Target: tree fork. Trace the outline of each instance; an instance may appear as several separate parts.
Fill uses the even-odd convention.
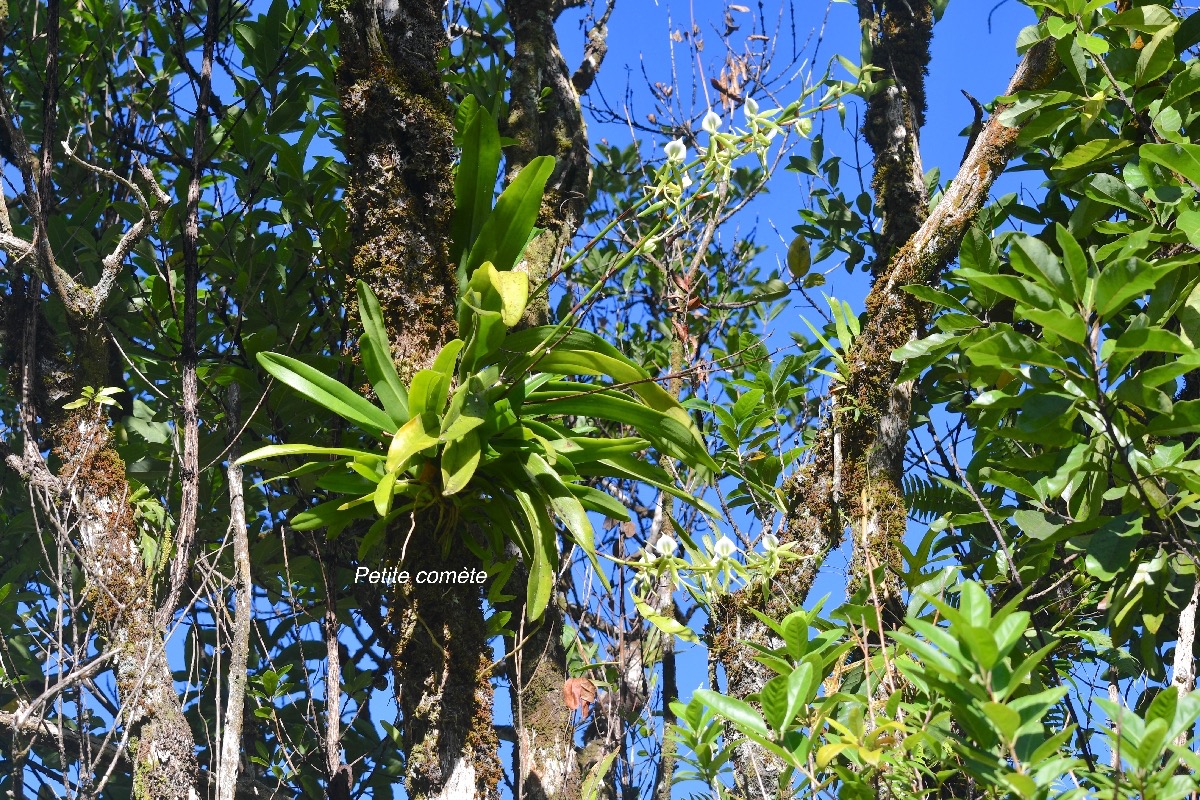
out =
[[[708,634],[714,659],[725,668],[728,694],[742,699],[760,690],[773,673],[755,660],[745,641],[770,646],[770,630],[751,612],[754,608],[778,620],[803,603],[827,554],[841,543],[844,528],[834,502],[834,497],[861,497],[863,486],[843,469],[835,473],[835,443],[866,455],[878,441],[880,421],[888,417],[900,365],[891,360],[891,353],[916,335],[927,313],[924,304],[902,290],[905,285],[935,283],[955,256],[962,239],[987,200],[989,190],[1013,154],[1021,127],[1004,127],[997,112],[989,120],[936,208],[891,260],[886,272],[878,276],[867,299],[867,322],[849,355],[850,377],[845,391],[840,393],[839,404],[852,403],[861,411],[857,422],[840,426],[841,437],[834,437],[837,423],[826,422],[817,434],[812,460],[788,482],[791,506],[781,539],[795,543],[800,560],[786,564],[766,585],[752,585],[722,599],[714,611]],[[1051,39],[1031,46],[1022,59],[1003,95],[1043,88],[1059,72],[1059,62]],[[764,754],[745,753],[737,767],[737,785],[744,796],[757,796],[762,779],[779,775]],[[755,770],[750,758],[764,766]]]

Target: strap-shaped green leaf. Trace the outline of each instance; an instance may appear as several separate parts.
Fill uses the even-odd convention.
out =
[[[656,410],[667,414],[692,430],[694,437],[702,444],[702,438],[686,411],[672,395],[651,378],[651,374],[597,334],[580,329],[561,330],[556,326],[542,326],[510,334],[505,341],[504,350],[511,352],[527,352],[531,366],[538,371],[559,374],[606,376],[619,384],[624,384],[647,405]],[[550,352],[543,352],[549,346]]]
[[[468,383],[461,386],[455,391],[446,414],[442,417],[440,439],[445,442],[452,442],[484,424],[489,415],[490,407],[482,391],[481,381],[473,377]]]
[[[369,512],[362,508],[342,509],[343,501],[339,499],[324,502],[293,517],[288,524],[291,529],[297,531],[306,531],[327,528],[329,538],[334,538],[347,523],[362,518]]]
[[[274,444],[257,449],[240,457],[235,463],[240,465],[271,458],[296,455],[340,455],[357,459],[378,461],[383,459],[379,454],[355,449],[335,447],[326,447],[304,444]]]
[[[605,392],[586,393],[582,391],[574,396],[546,397],[539,392],[529,396],[522,412],[530,416],[572,415],[603,419],[633,426],[640,435],[652,441],[658,449],[695,467],[704,467],[716,472],[717,466],[701,442],[697,440],[690,426],[683,424],[672,416],[636,402]]]
[[[463,252],[468,251],[475,242],[491,210],[496,180],[501,158],[500,140],[496,122],[488,111],[474,103],[473,98],[465,114],[465,123],[460,129],[461,158],[455,175],[455,212],[451,228],[452,242],[450,255],[452,263],[457,264]],[[464,101],[459,110],[469,105]]]
[[[465,274],[470,275],[483,263],[490,261],[500,271],[511,270],[517,262],[534,229],[546,183],[554,169],[555,159],[549,156],[539,156],[528,163],[501,195],[491,213],[483,224],[467,258]]]
[[[380,438],[384,432],[394,429],[395,425],[388,414],[349,388],[319,370],[291,357],[273,353],[261,352],[256,355],[259,362],[267,372],[302,395]]]
[[[409,417],[407,391],[400,379],[393,362],[386,330],[377,297],[365,283],[359,281],[357,285],[360,317],[365,333],[360,340],[360,351],[365,369],[372,386],[382,405],[397,426],[406,422]]]
[[[374,504],[377,514],[382,517],[390,513],[394,494],[393,490],[395,486],[398,472],[388,471],[383,477],[377,485],[374,492]]]
[[[409,411],[413,417],[429,412],[440,416],[448,401],[449,389],[455,361],[464,346],[463,340],[453,339],[444,345],[431,368],[418,371],[412,380],[409,393]]]
[[[660,468],[629,455],[620,455],[606,458],[593,464],[584,465],[579,471],[582,476],[613,477],[638,481],[658,488],[700,510],[714,519],[721,519],[721,513],[702,499],[682,490],[675,486],[668,474]]]
[[[629,522],[630,518],[628,511],[624,505],[607,493],[595,488],[586,485],[575,483],[566,483],[567,487],[575,496],[586,510],[602,514],[612,519]]]
[[[526,612],[530,621],[535,621],[541,618],[551,596],[558,563],[557,537],[553,522],[548,514],[544,494],[529,492],[536,489],[536,484],[528,486],[524,480],[508,484],[512,494],[517,499],[529,527],[528,552],[525,556],[525,562],[528,569],[527,602]]]
[[[531,452],[527,456],[523,466],[530,481],[548,500],[556,515],[564,524],[575,542],[584,552],[592,563],[598,575],[603,574],[595,554],[594,529],[583,507],[563,482],[558,475],[539,454]]]

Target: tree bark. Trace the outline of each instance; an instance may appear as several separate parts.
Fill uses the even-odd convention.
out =
[[[347,198],[352,244],[351,274],[367,283],[378,296],[398,368],[405,379],[431,363],[441,346],[455,335],[456,279],[448,257],[450,221],[453,209],[454,117],[438,71],[438,53],[448,43],[441,17],[443,4],[434,0],[337,0],[326,5],[339,26],[341,63],[338,76],[348,174]],[[390,600],[389,622],[406,757],[405,783],[409,797],[418,800],[497,797],[501,771],[492,716],[491,661],[479,587],[399,584]],[[480,566],[462,543],[459,525],[444,527],[425,514],[411,521],[401,520],[389,535],[390,563],[396,563],[408,540],[406,568],[414,574],[421,570],[458,570]]]
[[[241,415],[239,385],[234,381],[228,389],[226,425],[231,438],[226,475],[230,506],[230,526],[234,547],[234,615],[229,672],[229,687],[215,780],[217,800],[235,800],[241,757],[241,746],[244,715],[253,591],[241,467],[236,462],[241,453],[237,438]]]
[[[1200,580],[1194,584],[1192,595],[1188,603],[1180,613],[1173,665],[1173,673],[1172,682],[1181,695],[1195,690],[1196,677],[1194,652],[1196,635],[1197,612],[1200,607]],[[1190,730],[1179,734],[1175,740],[1175,744],[1180,747],[1186,746],[1189,738]]]
[[[876,243],[876,258],[871,270],[877,275],[886,275],[896,254],[926,220],[929,200],[919,146],[919,137],[926,111],[924,78],[927,71],[934,16],[928,0],[888,1],[879,8],[867,0],[859,0],[860,23],[874,42],[872,61],[894,82],[870,98],[862,131],[875,157],[872,185],[883,227]],[[845,428],[846,453],[842,455],[843,472],[851,485],[862,483],[865,497],[845,497],[848,507],[858,511],[849,518],[854,531],[850,584],[852,593],[865,585],[885,624],[900,615],[902,551],[906,517],[901,479],[911,405],[912,382],[896,385],[875,427],[873,442],[860,444],[855,438],[855,425],[845,416],[832,422]],[[854,452],[864,444],[868,447],[863,453]]]
[[[560,49],[554,23],[564,4],[553,0],[509,0],[505,5],[514,35],[510,107],[505,131],[516,142],[506,150],[506,178],[510,182],[533,157],[552,154],[557,161],[544,193],[537,224],[542,230],[529,244],[517,269],[529,274],[531,285],[538,285],[557,266],[581,222],[587,206],[591,179],[587,132],[580,103],[580,91],[573,82]],[[505,639],[509,654],[506,663],[516,735],[518,795],[523,800],[578,800],[583,777],[574,740],[573,710],[565,704],[562,693],[567,678],[566,655],[561,643],[563,621],[561,609],[551,603],[538,629],[532,631],[518,653],[513,638]],[[544,324],[550,319],[546,292],[531,299],[524,321],[530,325]],[[596,42],[603,44],[605,15],[591,35],[591,75],[599,68],[604,52],[596,50]],[[524,598],[526,571],[519,569],[513,573],[511,595]],[[513,615],[510,626],[516,626],[524,610],[518,600],[508,606]]]
[[[864,467],[879,443],[904,432],[886,428],[901,416],[904,400],[896,400],[898,365],[890,355],[920,331],[927,312],[922,303],[902,290],[907,284],[936,284],[945,266],[955,257],[962,238],[987,200],[990,188],[1013,154],[1020,128],[1002,126],[998,112],[991,117],[936,208],[889,261],[887,269],[878,275],[867,299],[867,322],[848,355],[850,374],[837,402],[842,406],[853,405],[859,416],[825,421],[814,442],[812,461],[789,482],[790,508],[781,540],[795,543],[800,560],[786,563],[765,588],[756,586],[725,597],[714,609],[709,636],[712,657],[725,669],[728,694],[743,699],[759,691],[774,674],[756,660],[746,642],[772,646],[770,631],[752,612],[754,608],[778,620],[803,603],[827,554],[841,543],[847,519],[854,519],[866,504],[878,516],[878,531],[902,531],[906,520],[905,507],[873,498]],[[759,748],[744,747],[735,752],[736,782],[743,797],[774,796],[778,790],[779,762]],[[1052,40],[1034,45],[1024,56],[1004,94],[1043,88],[1060,68]],[[861,465],[857,471],[844,468],[848,464]]]
[[[588,137],[580,103],[580,92],[573,82],[558,43],[554,24],[564,5],[556,0],[509,0],[505,5],[514,34],[510,110],[505,129],[515,142],[507,151],[506,171],[509,182],[532,159],[541,155],[553,155],[557,161],[544,193],[537,224],[542,230],[528,245],[519,269],[528,273],[534,286],[556,267],[581,222],[588,203],[591,179]],[[526,316],[533,325],[548,319],[547,294],[532,299]],[[593,71],[593,75],[604,55],[593,47]]]

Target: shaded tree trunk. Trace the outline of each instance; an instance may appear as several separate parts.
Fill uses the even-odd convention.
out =
[[[543,155],[555,156],[555,168],[547,184],[536,224],[542,231],[529,243],[517,269],[527,273],[533,286],[543,281],[558,264],[581,222],[587,206],[591,179],[587,132],[578,95],[584,90],[573,82],[560,49],[554,24],[565,4],[551,0],[509,0],[505,5],[514,35],[510,108],[504,131],[515,141],[506,151],[506,179],[510,182],[531,159]],[[516,735],[518,795],[525,800],[579,800],[583,775],[574,740],[573,712],[564,702],[563,687],[567,679],[566,654],[562,646],[563,613],[552,603],[536,629],[528,632],[519,652],[513,639],[506,639],[508,654],[505,664],[511,687],[510,694]],[[547,292],[531,299],[524,322],[533,326],[549,321]],[[590,74],[594,75],[604,57],[594,43],[604,44],[606,15],[592,28]],[[513,573],[511,595],[524,598],[527,573],[519,569]],[[524,608],[516,601],[509,608],[513,615],[510,627],[518,627]]]
[[[328,5],[338,24],[342,60],[338,76],[348,170],[347,202],[352,243],[351,274],[367,283],[378,296],[398,367],[403,378],[430,364],[443,343],[454,336],[455,274],[448,257],[450,224],[453,208],[453,114],[438,72],[438,52],[448,43],[441,17],[443,3],[430,0],[343,0]],[[501,771],[492,716],[491,659],[479,587],[399,584],[390,600],[389,621],[406,756],[405,785],[412,800],[497,797]],[[406,570],[453,570],[480,566],[462,543],[463,531],[422,514],[411,521],[402,518],[390,534],[389,563],[396,563],[408,540]]]

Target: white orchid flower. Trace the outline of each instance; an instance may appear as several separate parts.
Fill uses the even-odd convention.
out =
[[[682,139],[676,139],[669,142],[663,147],[668,161],[673,162],[682,162],[686,160],[687,152],[686,146]]]
[[[720,559],[726,559],[731,558],[737,549],[732,540],[725,536],[723,536],[716,541],[713,547],[714,554]]]

